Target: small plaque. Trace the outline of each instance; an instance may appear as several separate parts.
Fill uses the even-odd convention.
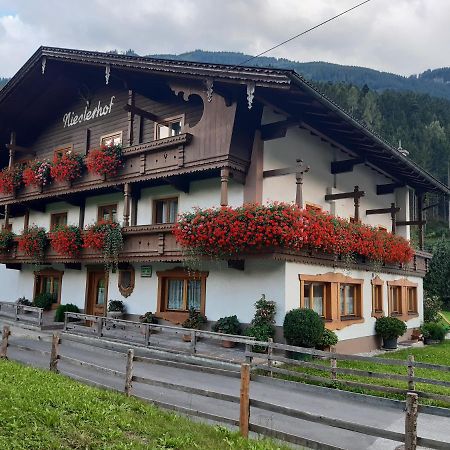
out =
[[[152,266],[141,266],[141,277],[152,277]]]

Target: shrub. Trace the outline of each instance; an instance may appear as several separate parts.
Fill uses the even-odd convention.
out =
[[[273,338],[275,334],[275,326],[274,328],[276,309],[276,303],[266,299],[263,293],[261,297],[255,304],[256,309],[254,318],[251,323],[251,326],[247,329],[245,335],[255,337],[256,340],[260,341],[267,342],[268,338]],[[255,347],[255,351],[259,351],[263,349]]]
[[[384,339],[386,340],[395,339],[401,336],[406,332],[407,328],[406,323],[397,318],[393,317],[381,317],[376,320],[375,329],[376,333]]]
[[[216,322],[212,328],[212,331],[226,334],[237,335],[241,334],[241,325],[236,315],[232,315],[234,316],[229,316],[221,318]]]
[[[194,308],[190,308],[189,311],[189,317],[182,323],[182,327],[186,328],[195,329],[199,329],[202,324],[206,323],[207,320],[205,316],[203,316],[200,312],[195,310]]]
[[[16,302],[17,304],[25,306],[32,306],[33,304],[32,302],[24,297],[22,297],[16,300]]]
[[[141,323],[157,324],[158,322],[158,320],[152,312],[146,312],[146,313],[140,316],[139,319]]]
[[[338,343],[338,337],[334,331],[330,330],[329,330],[325,328],[322,337],[317,345],[317,348],[321,349],[325,349],[334,346]]]
[[[59,305],[56,310],[54,320],[56,322],[64,322],[65,315],[63,314],[66,312],[70,312],[79,313],[80,311],[78,307],[76,305],[72,304],[66,304],[64,305]]]
[[[440,319],[439,312],[441,311],[443,304],[442,300],[436,295],[427,295],[424,300],[424,322],[438,322]]]
[[[435,295],[442,299],[446,303],[450,301],[450,240],[442,239],[436,243],[436,244],[433,248],[433,257],[430,263],[428,271],[424,279],[424,288],[428,295]]]
[[[55,301],[56,300],[54,295],[49,293],[43,293],[36,295],[36,296],[33,302],[33,306],[37,307],[42,308],[45,310],[50,310],[52,306]]]
[[[111,312],[123,312],[125,309],[125,307],[124,303],[120,300],[110,300],[108,304],[108,311]]]
[[[283,325],[284,336],[289,345],[299,346],[300,347],[313,348],[317,346],[321,340],[324,332],[324,324],[323,320],[318,313],[310,309],[302,308],[298,308],[290,311],[286,314]]]
[[[429,323],[424,323],[420,329],[423,335],[424,339],[428,339],[432,340],[441,341],[445,338],[447,331],[448,331],[446,326],[442,324],[438,323],[431,322]]]

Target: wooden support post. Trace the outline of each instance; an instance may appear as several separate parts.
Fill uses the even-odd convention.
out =
[[[197,340],[196,331],[195,329],[191,329],[190,333],[191,335],[190,350],[193,355],[197,354],[196,353],[196,342]]]
[[[414,355],[410,354],[412,355],[408,355],[408,364],[407,368],[408,374],[408,390],[411,391],[415,391],[415,383],[414,379],[415,375],[414,360]]]
[[[81,202],[79,214],[79,227],[82,231],[84,227],[85,217],[85,207],[86,201],[84,198],[82,202]]]
[[[9,325],[8,327],[6,324],[3,328],[2,336],[2,340],[0,348],[0,358],[5,359],[7,359],[7,355],[8,341],[10,334],[11,334]]]
[[[63,331],[67,331],[68,323],[68,318],[67,314],[69,313],[65,312],[64,315],[64,324]]]
[[[245,346],[245,360],[247,364],[252,364],[252,361],[253,357],[249,354],[253,352],[253,345],[249,343],[246,343]]]
[[[360,191],[359,190],[359,186],[355,186],[354,189],[354,207],[355,209],[354,214],[355,222],[359,222],[360,220],[359,210],[360,208],[360,196],[358,195]]]
[[[405,450],[416,450],[417,446],[417,428],[418,406],[418,393],[407,392],[406,403],[405,428]]]
[[[221,200],[220,202],[221,206],[228,206],[228,189],[229,173],[229,169],[227,168],[222,168],[221,171]]]
[[[27,231],[29,227],[29,221],[30,211],[28,208],[25,212],[24,217],[24,231]]]
[[[420,250],[424,250],[424,226],[423,221],[424,223],[423,210],[423,193],[418,193],[417,198],[417,209],[418,219],[419,241],[419,248]]]
[[[133,368],[134,354],[134,350],[130,348],[127,352],[126,372],[125,373],[125,384],[124,391],[126,396],[130,396],[131,394],[132,385],[133,377]]]
[[[272,361],[273,349],[272,345],[273,341],[273,338],[268,338],[267,357],[268,362],[268,366],[270,369],[270,376],[273,377],[273,371],[271,370],[272,366]]]
[[[241,364],[241,373],[240,396],[240,434],[247,439],[249,431],[250,407],[250,397],[249,393],[250,383],[250,365],[245,363]]]
[[[128,227],[130,223],[130,210],[131,190],[131,186],[129,183],[125,183],[124,188],[124,199],[123,220],[123,225],[124,227]]]
[[[145,342],[145,346],[148,346],[150,342],[151,330],[151,324],[147,323],[146,325],[145,323],[144,338]]]
[[[354,218],[356,222],[360,222],[360,198],[365,196],[365,192],[359,190],[359,186],[355,186],[353,192],[347,192],[335,194],[325,194],[325,201],[330,201],[349,198],[354,198],[354,207],[355,209]]]
[[[97,331],[96,329],[97,335],[98,337],[102,337],[103,322],[103,318],[101,317],[99,317],[97,321]]]
[[[9,205],[5,205],[4,208],[4,228],[6,231],[9,227]]]
[[[15,150],[14,150],[16,146],[16,134],[13,130],[10,135],[9,155],[9,162],[8,167],[11,168],[13,167],[14,163]]]
[[[330,377],[333,382],[337,381],[337,360],[335,355],[334,354],[336,353],[336,349],[334,346],[330,349],[333,354],[333,355],[330,359]]]
[[[129,106],[128,115],[128,129],[127,138],[128,146],[132,146],[133,144],[134,138],[133,133],[134,135],[134,114],[133,110],[135,106],[135,98],[134,91],[129,89],[128,94],[128,100],[127,105]]]
[[[57,366],[59,357],[59,348],[60,338],[59,334],[54,333],[52,338],[52,342],[50,359],[50,363],[49,367],[50,371],[54,372],[55,373],[59,373],[59,371]]]
[[[308,172],[309,172],[310,168],[309,166],[305,166],[303,160],[301,159],[297,159],[296,162],[297,162],[296,183],[296,205],[300,207],[301,208],[303,208],[303,184],[304,174]]]

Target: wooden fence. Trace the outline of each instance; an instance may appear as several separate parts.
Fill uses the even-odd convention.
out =
[[[449,443],[417,436],[417,422],[419,413],[417,392],[406,392],[406,403],[404,432],[396,432],[380,428],[304,412],[268,402],[255,399],[250,396],[251,384],[251,364],[242,362],[240,373],[240,390],[239,395],[232,395],[168,382],[134,375],[134,362],[154,364],[154,360],[148,357],[136,356],[132,347],[127,352],[126,365],[123,371],[108,368],[89,362],[80,360],[60,354],[61,335],[53,334],[50,351],[36,349],[9,341],[10,331],[9,326],[3,327],[2,341],[0,347],[0,357],[7,358],[7,348],[11,346],[21,349],[35,352],[49,357],[49,369],[53,372],[58,372],[58,362],[62,361],[77,366],[82,366],[123,379],[123,390],[126,396],[134,395],[134,385],[148,385],[227,402],[239,405],[239,421],[210,413],[195,411],[153,400],[151,402],[164,407],[190,413],[213,420],[238,426],[242,435],[246,438],[250,431],[276,438],[300,445],[310,445],[314,448],[334,450],[341,448],[330,445],[318,443],[295,435],[251,423],[252,408],[255,408],[293,418],[379,438],[405,443],[405,450],[414,450],[419,446],[435,449],[448,449]],[[299,351],[298,347],[292,347],[291,351]],[[333,354],[337,361],[341,355]],[[266,366],[270,370],[275,370],[273,366]],[[283,345],[272,343],[272,346]],[[249,359],[254,355],[250,354]]]
[[[43,309],[31,306],[27,306],[16,303],[6,302],[0,302],[0,316],[12,319],[16,321],[27,322],[40,326],[42,326],[43,322]]]

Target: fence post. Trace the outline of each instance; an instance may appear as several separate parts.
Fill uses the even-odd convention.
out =
[[[59,373],[58,367],[57,367],[59,356],[59,348],[60,338],[58,334],[54,333],[52,338],[52,342],[50,359],[50,363],[49,367],[50,371],[57,373]]]
[[[4,325],[2,335],[2,340],[0,350],[0,358],[2,358],[7,359],[7,357],[8,339],[11,333],[8,325]]]
[[[19,316],[18,311],[19,305],[16,304],[15,307],[15,321],[18,321],[19,319],[18,314]]]
[[[97,324],[97,335],[98,337],[102,337],[103,317],[98,317]]]
[[[144,336],[145,342],[145,346],[148,346],[150,342],[151,329],[151,325],[150,323],[146,323],[145,326]]]
[[[418,393],[407,392],[406,405],[405,428],[405,450],[416,450],[417,446],[417,427],[418,405]]]
[[[64,325],[63,330],[66,331],[67,331],[68,319],[68,312],[65,312],[64,315]]]
[[[268,366],[270,370],[270,376],[273,377],[273,371],[271,370],[272,366],[272,361],[273,349],[272,345],[273,341],[273,338],[268,338],[267,357],[268,362]]]
[[[38,314],[38,321],[39,327],[42,327],[43,323],[43,309],[39,309]]]
[[[407,368],[408,372],[408,390],[411,391],[415,391],[415,383],[414,379],[415,375],[414,360],[414,355],[408,355],[408,364]]]
[[[244,363],[241,366],[241,373],[240,396],[240,417],[239,421],[240,427],[240,434],[247,439],[249,431],[250,407],[250,398],[249,394],[250,380],[250,364]]]
[[[330,376],[332,381],[337,381],[337,360],[335,355],[336,351],[336,349],[334,346],[330,348],[331,353],[333,354],[330,358]]]
[[[125,375],[125,384],[124,391],[126,395],[126,396],[130,396],[132,387],[133,371],[134,350],[130,348],[127,352],[126,372]]]
[[[248,364],[252,364],[252,362],[253,358],[251,354],[253,351],[253,345],[250,343],[246,343],[245,346],[245,362]]]
[[[191,329],[190,333],[191,335],[190,349],[192,354],[196,355],[196,344],[197,338],[196,331],[195,329]]]

